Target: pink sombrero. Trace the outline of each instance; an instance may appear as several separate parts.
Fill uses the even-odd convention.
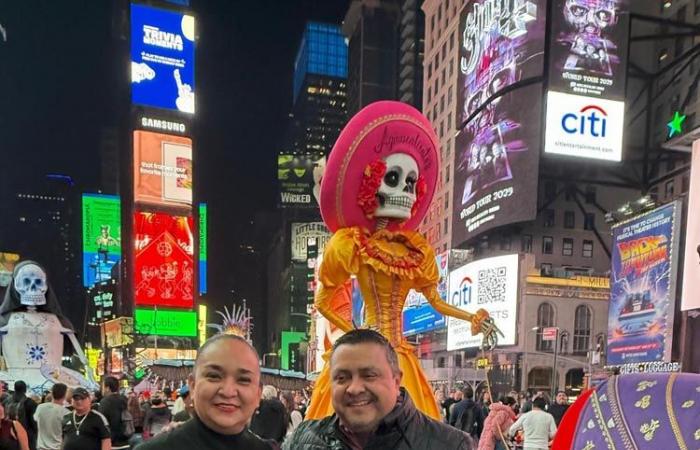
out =
[[[320,206],[323,219],[329,229],[333,232],[341,228],[355,226],[373,229],[375,220],[367,217],[358,203],[358,192],[363,179],[363,173],[369,164],[395,153],[405,153],[411,155],[417,163],[420,174],[425,183],[426,190],[411,218],[401,223],[392,221],[389,228],[416,229],[429,208],[436,186],[437,177],[439,172],[438,139],[428,119],[412,106],[397,101],[379,101],[366,106],[352,118],[341,132],[329,156],[321,185]]]

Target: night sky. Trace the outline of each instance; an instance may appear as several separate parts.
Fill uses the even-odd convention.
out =
[[[240,243],[250,243],[255,231],[250,223],[256,212],[273,210],[276,197],[276,155],[291,107],[292,76],[294,60],[306,20],[340,23],[349,4],[349,0],[288,0],[280,1],[192,0],[192,9],[197,19],[196,83],[198,135],[195,142],[195,195],[209,204],[209,292],[207,302],[214,306],[231,303],[230,289],[245,290],[245,275],[240,275],[237,254]],[[120,116],[113,103],[119,78],[117,71],[126,70],[111,51],[112,0],[21,1],[0,1],[0,23],[7,29],[7,43],[0,42],[0,157],[5,168],[0,174],[8,178],[10,186],[20,183],[26,171],[36,174],[54,172],[70,174],[81,192],[95,192],[100,186],[99,135],[103,127],[114,126]]]

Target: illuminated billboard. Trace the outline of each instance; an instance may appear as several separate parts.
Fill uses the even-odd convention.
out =
[[[124,346],[133,343],[132,335],[133,333],[133,318],[129,317],[121,317],[116,319],[107,321],[102,324],[103,330],[103,343],[106,343],[106,346],[110,348]]]
[[[306,362],[300,360],[302,352],[300,350],[300,343],[309,341],[307,340],[306,333],[293,331],[282,331],[281,336],[281,368],[284,370],[295,370],[301,372],[305,371]]]
[[[516,254],[487,258],[469,263],[450,272],[449,281],[448,302],[452,305],[472,313],[482,308],[489,312],[496,325],[502,332],[504,336],[499,338],[499,346],[516,345],[516,327],[518,296],[519,266],[519,258]],[[471,323],[448,316],[447,351],[469,348],[479,348],[483,339],[483,334],[471,335]]]
[[[410,290],[405,301],[403,311],[403,334],[406,336],[444,328],[446,325],[445,317],[436,311],[429,303],[426,297],[414,290]],[[443,300],[447,301],[448,282],[448,252],[436,256],[436,261],[440,277],[437,289],[440,296]]]
[[[206,203],[200,203],[199,206],[199,289],[199,294],[202,295],[207,292],[207,259],[208,225],[208,211]]]
[[[193,217],[174,216],[163,213],[137,212],[134,215],[134,301],[136,305],[152,305],[183,308],[193,308],[194,295],[194,248]]]
[[[188,138],[158,133],[136,130],[133,135],[134,161],[134,202],[138,204],[161,207],[192,207],[192,141]]]
[[[538,83],[505,94],[489,104],[460,132],[455,141],[454,178],[452,228],[452,247],[457,248],[464,242],[479,234],[496,227],[517,222],[534,220],[537,212],[537,195],[540,145],[541,141],[541,119],[533,111],[541,111],[542,86]]]
[[[608,309],[607,364],[612,366],[650,362],[670,362],[676,294],[675,288],[678,256],[678,235],[680,207],[677,201],[613,226],[612,261],[610,300]]]
[[[15,265],[19,262],[20,256],[19,254],[3,252],[0,252],[0,287],[8,286],[11,280]]]
[[[309,239],[316,239],[317,254],[322,254],[326,244],[330,240],[331,234],[323,222],[311,222],[309,223],[291,223],[291,252],[292,260],[302,262],[307,260],[307,247]]]
[[[473,0],[466,3],[461,13],[458,30],[460,38],[456,123],[459,128],[486,103],[489,98],[500,93],[506,88],[528,79],[541,76],[543,72],[547,4],[546,0],[527,0],[520,2],[502,2],[494,0]],[[532,118],[533,108],[527,105]]]
[[[83,194],[82,199],[83,283],[84,287],[91,287],[98,281],[105,281],[110,279],[113,266],[121,259],[121,219],[120,200],[118,196],[95,194]]]
[[[320,186],[326,163],[325,155],[319,154],[313,155],[302,155],[284,154],[278,155],[278,180],[280,192],[279,205],[283,207],[312,208],[317,208],[319,204]]]
[[[685,242],[683,273],[683,284],[681,310],[684,311],[695,309],[700,309],[700,267],[700,214],[697,213],[700,211],[700,141],[695,141],[692,151],[690,177],[690,184],[688,196],[687,218]]]
[[[177,12],[154,8],[146,5],[131,4],[131,80],[132,102],[141,105],[190,113],[195,113],[194,51],[195,29],[195,21],[193,16]]]
[[[134,316],[134,328],[136,333],[144,335],[172,336],[181,337],[195,337],[198,335],[197,326],[197,313],[193,311],[182,311],[147,309],[136,308]]]

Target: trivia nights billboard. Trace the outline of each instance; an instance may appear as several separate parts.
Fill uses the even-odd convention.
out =
[[[136,212],[134,216],[134,244],[135,248],[134,267],[134,300],[136,305],[152,305],[183,308],[193,308],[194,276],[194,251],[193,220],[192,216],[186,217],[169,215],[164,213]]]
[[[680,208],[678,203],[674,202],[617,225],[613,229],[613,241],[611,287],[608,317],[608,334],[607,363],[612,366],[633,363],[656,362],[670,362],[675,302],[675,289],[678,255],[678,233]]]
[[[112,268],[117,264],[121,256],[121,219],[120,200],[118,196],[95,194],[83,194],[82,199],[83,285],[91,288],[96,282],[110,280]]]
[[[195,111],[194,88],[194,55],[195,21],[193,16],[138,4],[131,4],[131,80],[132,102],[136,104],[191,113]]]
[[[628,0],[554,0],[551,23],[552,43],[550,48],[549,89],[557,92],[615,100],[624,100],[625,92],[629,29],[629,19]]]
[[[317,208],[319,204],[320,186],[327,159],[322,154],[310,155],[282,154],[278,156],[278,179],[280,194],[279,203],[280,207]]]
[[[405,301],[403,311],[403,334],[406,336],[430,331],[443,328],[446,326],[445,318],[432,307],[424,295],[413,290],[410,290]],[[447,301],[448,279],[448,252],[436,255],[436,262],[440,276],[437,289],[441,299]]]
[[[181,207],[190,208],[192,203],[192,141],[188,138],[145,131],[134,131],[134,198],[137,205],[144,205],[162,207]]]

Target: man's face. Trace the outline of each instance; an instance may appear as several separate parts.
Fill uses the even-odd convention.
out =
[[[72,404],[77,414],[82,415],[86,414],[90,410],[91,406],[91,401],[89,397],[75,397],[75,395],[72,399]]]
[[[568,401],[567,397],[565,393],[558,393],[556,397],[556,402],[559,404],[563,405],[568,403]]]
[[[238,434],[243,431],[259,404],[261,395],[259,363],[254,352],[244,343],[228,339],[223,339],[210,345],[199,357],[195,370],[194,377],[191,376],[188,382],[196,414],[208,428],[221,434]]]
[[[382,346],[371,343],[362,343],[353,345],[342,345],[336,349],[331,359],[332,395],[332,404],[343,425],[355,433],[366,433],[374,431],[382,420],[395,406],[400,392],[401,373],[394,374],[390,365],[385,350]]]

